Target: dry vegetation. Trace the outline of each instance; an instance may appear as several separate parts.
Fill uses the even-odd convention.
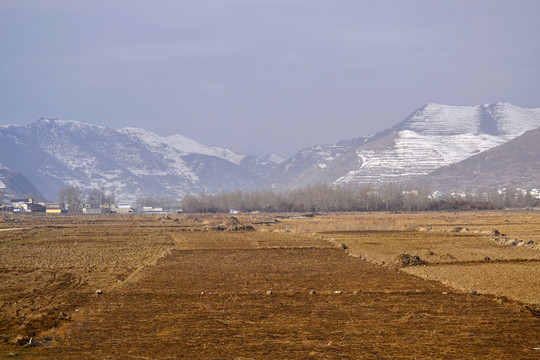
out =
[[[540,212],[513,212],[502,212],[419,213],[415,214],[355,214],[336,216],[321,216],[303,219],[287,226],[293,231],[312,232],[321,237],[345,245],[348,253],[369,262],[391,267],[401,266],[399,256],[405,254],[418,256],[425,265],[418,267],[406,267],[403,271],[428,279],[435,279],[460,290],[497,295],[537,306],[540,305]],[[517,243],[518,246],[505,245],[503,239],[508,243]]]
[[[262,214],[220,215],[95,216],[4,216],[0,222],[0,357],[67,359],[160,359],[195,358],[222,359],[281,358],[345,359],[368,358],[539,358],[540,336],[540,214],[533,212],[479,212],[459,213],[386,214],[380,213],[298,216]],[[494,239],[520,240],[529,247],[504,245]]]

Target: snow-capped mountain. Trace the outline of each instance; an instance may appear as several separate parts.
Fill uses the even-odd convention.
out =
[[[129,128],[117,130],[101,126],[61,119],[41,119],[27,126],[7,126],[0,128],[0,161],[26,175],[47,198],[55,199],[59,189],[68,185],[77,185],[84,191],[89,191],[94,188],[103,187],[115,193],[119,199],[134,200],[138,195],[169,196],[177,197],[187,193],[230,191],[237,189],[253,189],[266,183],[262,177],[253,172],[252,164],[257,162],[250,157],[237,154],[229,150],[202,145],[193,140],[180,135],[163,137],[142,129]],[[270,170],[277,165],[260,159],[258,166],[263,168],[266,162]]]
[[[256,176],[266,179],[269,175],[277,166],[276,162],[251,155],[238,154],[226,148],[213,147],[201,144],[194,140],[178,134],[164,137],[158,135],[144,129],[136,128],[124,128],[117,131],[127,136],[132,140],[147,148],[153,153],[171,165],[171,170],[180,176],[188,176],[193,182],[203,184],[205,190],[216,188],[212,183],[217,182],[215,178],[207,178],[198,176],[187,163],[197,163],[196,167],[200,172],[204,164],[204,159],[220,158],[225,162],[213,159],[213,168],[206,171],[217,171],[215,176],[219,176],[219,167],[215,168],[215,161],[225,164],[228,162],[237,166],[242,170],[236,170],[248,179]],[[253,182],[260,183],[260,179],[252,179]],[[229,177],[227,173],[221,173],[225,178]],[[229,184],[234,188],[234,183]]]
[[[27,126],[14,125],[0,126],[0,163],[26,176],[47,199],[56,199],[58,190],[68,185],[77,185],[85,192],[102,187],[116,194],[118,199],[133,201],[140,195],[180,197],[184,194],[206,192],[212,193],[237,190],[249,190],[271,185],[275,188],[298,187],[316,183],[339,184],[374,184],[415,179],[442,167],[456,163],[515,138],[528,130],[540,127],[540,108],[526,109],[506,103],[470,106],[449,106],[430,103],[420,108],[394,127],[366,137],[361,137],[328,145],[318,145],[305,149],[285,160],[271,156],[260,157],[239,154],[227,149],[204,145],[181,135],[161,136],[143,129],[127,128],[117,130],[102,126],[61,119],[41,119]]]
[[[199,154],[218,157],[236,164],[239,164],[247,156],[245,155],[237,154],[228,149],[208,146],[199,143],[194,140],[179,134],[162,137],[145,129],[128,127],[117,130],[121,133],[128,136],[134,140],[145,144],[150,148],[159,152],[164,153],[158,149],[168,148],[168,150],[173,151],[176,155],[183,156],[193,154]]]
[[[452,106],[430,103],[415,111],[404,120],[392,128],[367,137],[344,141],[334,145],[319,145],[303,150],[279,166],[277,178],[286,179],[279,185],[297,187],[315,183],[352,184],[375,184],[383,182],[394,182],[412,179],[417,176],[427,174],[441,167],[455,163],[517,137],[526,131],[540,126],[540,108],[526,109],[502,102],[489,105],[463,106]]]

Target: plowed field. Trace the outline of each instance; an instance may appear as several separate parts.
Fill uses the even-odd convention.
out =
[[[538,249],[501,245],[482,234],[461,233],[416,231],[411,224],[400,230],[402,220],[394,218],[417,215],[364,214],[333,216],[336,223],[349,224],[346,232],[331,228],[331,217],[316,216],[308,218],[275,220],[271,215],[247,215],[232,219],[228,216],[30,217],[6,218],[0,227],[9,230],[0,232],[0,333],[6,341],[0,345],[1,356],[31,359],[339,359],[421,358],[536,359],[540,356],[540,319],[534,315],[536,297],[514,299],[496,293],[517,278],[522,280],[521,288],[535,288],[538,278],[526,271],[516,277],[510,264],[536,264]],[[482,267],[480,273],[495,277],[481,292],[474,289],[475,282],[461,288],[461,274],[470,274],[477,265]],[[426,261],[426,265],[401,268],[394,265],[394,255],[415,250]],[[356,228],[362,216],[371,216],[395,223],[387,230]],[[503,271],[507,280],[497,280],[494,271]],[[452,267],[453,272],[444,272],[442,267]],[[30,336],[35,344],[27,346]]]

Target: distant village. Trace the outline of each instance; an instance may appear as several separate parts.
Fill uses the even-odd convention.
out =
[[[7,212],[16,212],[27,213],[34,212],[51,214],[74,213],[80,213],[81,209],[71,210],[71,212],[67,205],[57,202],[52,201],[38,202],[31,198],[14,198],[7,204],[0,205],[0,211]],[[82,213],[85,214],[127,214],[135,212],[131,204],[127,203],[111,204],[106,203],[102,205],[98,206],[87,203],[82,204]],[[146,213],[164,213],[163,208],[159,207],[151,207],[145,206],[137,212]]]

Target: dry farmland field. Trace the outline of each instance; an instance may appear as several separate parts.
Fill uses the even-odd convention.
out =
[[[285,214],[161,215],[40,216],[19,214],[0,214],[0,358],[39,359],[438,359],[540,359],[540,212],[389,213],[289,215]]]

